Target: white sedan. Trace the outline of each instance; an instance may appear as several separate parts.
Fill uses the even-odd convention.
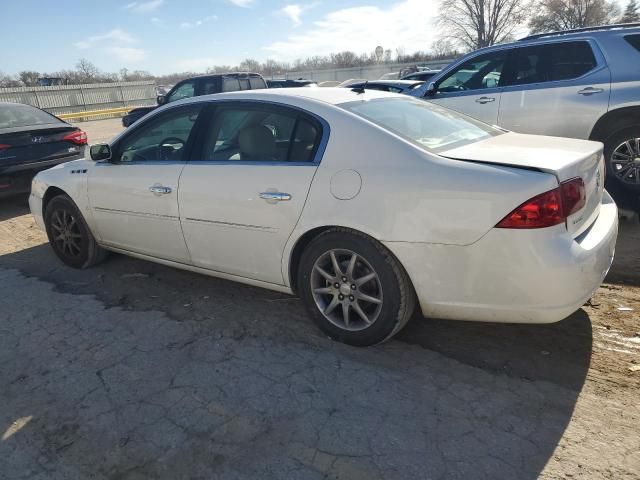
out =
[[[67,265],[83,269],[101,261],[108,250],[243,283],[299,295],[319,328],[331,337],[353,345],[372,345],[390,338],[406,324],[417,306],[426,317],[498,322],[543,323],[559,321],[578,309],[601,283],[612,262],[618,226],[616,205],[603,187],[605,175],[601,143],[510,133],[481,123],[447,109],[402,95],[340,88],[260,90],[198,97],[161,107],[106,144],[91,146],[91,160],[72,161],[36,175],[29,202],[38,225],[45,230],[55,253]]]

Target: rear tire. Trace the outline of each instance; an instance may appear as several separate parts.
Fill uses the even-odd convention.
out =
[[[606,187],[618,204],[622,207],[640,211],[640,160],[634,161],[640,158],[640,124],[617,131],[604,141],[605,145],[604,153],[607,172]]]
[[[298,268],[297,283],[299,293],[312,319],[323,332],[333,339],[355,346],[368,346],[380,343],[391,338],[405,326],[415,310],[416,299],[414,290],[408,277],[402,266],[384,246],[362,233],[342,228],[336,228],[324,232],[310,242],[302,254]]]
[[[107,252],[97,244],[81,213],[71,198],[66,195],[60,195],[53,198],[47,205],[44,217],[46,232],[51,246],[58,257],[61,261],[72,268],[83,269],[91,267],[103,261],[107,257]]]

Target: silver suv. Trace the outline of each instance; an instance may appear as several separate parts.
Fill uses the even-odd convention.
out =
[[[513,43],[489,47],[470,53],[448,67],[434,77],[425,95],[426,99],[482,120],[516,132],[596,140],[604,143],[607,166],[607,187],[619,203],[637,209],[640,192],[640,24],[627,24],[534,35]]]

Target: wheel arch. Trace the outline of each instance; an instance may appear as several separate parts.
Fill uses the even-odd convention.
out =
[[[61,195],[71,196],[67,192],[60,188],[55,186],[49,186],[45,192],[42,203],[42,213],[43,219],[45,214],[47,206],[54,197]]]
[[[349,227],[341,225],[324,225],[311,228],[298,237],[291,249],[289,257],[287,273],[289,281],[289,286],[294,294],[298,295],[297,288],[297,271],[302,254],[307,246],[316,238],[328,231],[342,230],[346,230],[355,234],[364,236],[382,246],[398,263],[406,275],[413,289],[413,282],[410,277],[407,270],[398,257],[391,251],[379,240],[372,234],[357,228]]]
[[[618,131],[634,126],[640,126],[640,106],[634,106],[630,107],[625,107],[612,110],[603,115],[596,123],[590,135],[589,139],[603,142]]]

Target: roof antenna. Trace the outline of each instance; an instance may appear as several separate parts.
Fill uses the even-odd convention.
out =
[[[361,94],[365,93],[365,89],[368,83],[368,81],[367,79],[364,83],[359,86],[355,87],[354,86],[351,90],[356,93]]]

